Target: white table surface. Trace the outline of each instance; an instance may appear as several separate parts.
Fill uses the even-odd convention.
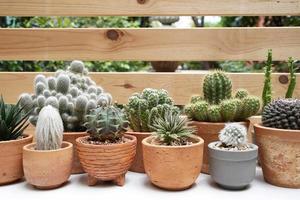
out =
[[[62,199],[66,200],[70,199],[75,200],[101,200],[128,199],[132,200],[136,199],[143,200],[174,200],[178,199],[191,200],[231,200],[235,199],[244,200],[258,200],[262,199],[267,200],[300,200],[300,189],[292,189],[276,187],[266,183],[263,179],[261,169],[257,168],[256,178],[247,189],[240,191],[230,191],[219,188],[211,179],[209,175],[201,174],[192,188],[184,191],[166,191],[158,188],[152,185],[145,174],[129,172],[126,175],[126,183],[122,188],[111,183],[99,184],[95,186],[87,186],[86,181],[86,174],[76,175],[71,176],[68,183],[58,189],[48,190],[45,191],[36,189],[24,181],[25,180],[10,185],[0,186],[0,200],[18,200],[16,199],[29,200],[57,200]]]

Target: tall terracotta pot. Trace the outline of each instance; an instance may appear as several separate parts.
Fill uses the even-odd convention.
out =
[[[146,172],[151,182],[158,187],[163,188],[169,190],[181,190],[189,188],[195,181],[199,175],[201,171],[201,167],[203,158],[203,149],[204,141],[199,137],[195,138],[192,145],[180,146],[170,146],[156,145],[151,143],[154,137],[155,136],[151,136],[146,138],[142,142],[143,146],[144,162]]]
[[[124,185],[125,181],[125,175],[133,162],[136,151],[136,137],[129,135],[125,135],[126,142],[119,144],[97,145],[86,143],[89,136],[81,137],[76,139],[76,146],[80,161],[83,167],[84,171],[88,173],[88,185],[92,186],[96,184],[98,180],[103,181],[113,181],[120,186]]]
[[[70,176],[72,167],[73,149],[73,144],[64,141],[61,148],[56,150],[35,150],[36,143],[29,144],[23,147],[23,157],[24,171],[25,177],[27,182],[36,187],[40,189],[51,189],[56,188],[60,186],[67,181]]]
[[[208,144],[215,141],[218,141],[218,136],[220,131],[224,128],[226,123],[220,123],[204,122],[192,121],[191,125],[196,127],[197,129],[197,135],[204,139],[204,144],[203,163],[201,172],[208,174],[209,174],[209,165],[208,148]],[[249,122],[247,121],[243,122],[236,122],[247,127],[247,130],[249,126]]]
[[[15,140],[5,141],[1,141],[0,144],[0,185],[11,183],[20,179],[24,176],[23,170],[22,157],[23,146],[24,146],[31,143],[33,138],[33,136],[28,134],[29,135],[24,134],[24,138]]]
[[[76,139],[80,137],[83,137],[89,135],[85,132],[64,132],[63,136],[63,140],[69,142],[73,144],[73,157],[72,172],[70,173],[75,174],[85,173],[80,163],[78,155],[76,149]]]
[[[142,144],[142,140],[146,138],[147,137],[151,136],[151,133],[149,132],[137,132],[127,131],[126,134],[134,136],[137,138],[136,155],[132,165],[131,166],[129,170],[135,172],[141,173],[145,173],[143,157]]]
[[[256,140],[256,142],[259,147],[259,155],[265,181],[271,184],[282,187],[296,188],[300,188],[300,130],[293,130],[277,129],[273,128],[265,127],[259,124],[254,125]]]

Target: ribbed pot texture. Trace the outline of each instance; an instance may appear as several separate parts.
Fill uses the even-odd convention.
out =
[[[300,130],[292,130],[278,129],[265,127],[259,124],[254,124],[256,143],[259,147],[259,155],[265,181],[271,184],[282,187],[295,188],[300,188]]]
[[[209,165],[208,148],[208,144],[215,141],[218,141],[218,137],[219,133],[224,127],[226,123],[222,123],[204,122],[192,121],[191,125],[196,127],[197,129],[197,135],[204,139],[204,144],[203,163],[201,172],[204,173],[209,174]],[[236,122],[242,125],[245,125],[247,128],[247,130],[249,126],[249,122],[247,121],[243,122]]]
[[[125,135],[126,142],[121,144],[100,145],[96,145],[84,143],[88,138],[90,136],[82,137],[76,139],[77,149],[80,161],[83,167],[84,171],[88,173],[88,185],[95,185],[97,182],[97,180],[104,181],[115,181],[116,184],[121,186],[124,185],[125,175],[128,170],[132,164],[136,153],[136,143],[137,141],[135,137],[130,135]]]
[[[24,176],[23,169],[22,161],[23,147],[24,146],[32,142],[33,136],[31,135],[25,135],[24,133],[25,138],[19,139],[18,140],[2,141],[0,143],[0,153],[1,151],[0,158],[0,185],[11,183],[20,179]]]
[[[129,170],[130,171],[141,173],[145,173],[143,158],[142,145],[142,140],[147,137],[151,136],[152,133],[148,132],[137,132],[127,131],[126,134],[135,136],[137,139],[136,155],[132,165]]]
[[[63,136],[63,140],[69,142],[73,144],[73,157],[72,172],[70,173],[74,174],[78,174],[85,173],[80,163],[76,148],[76,139],[80,137],[83,137],[89,135],[85,132],[64,132]]]
[[[23,164],[25,177],[27,182],[36,187],[40,189],[51,189],[56,188],[60,186],[66,182],[70,176],[72,167],[73,153],[73,144],[64,141],[61,148],[56,150],[35,150],[36,143],[29,144],[23,147]]]
[[[199,175],[201,171],[202,162],[203,156],[203,149],[204,141],[199,136],[197,140],[195,138],[194,144],[185,146],[171,146],[155,145],[150,143],[155,137],[151,136],[146,138],[142,141],[143,146],[143,150],[144,162],[145,170],[151,182],[155,185],[161,188],[169,190],[181,190],[186,189],[192,186]]]

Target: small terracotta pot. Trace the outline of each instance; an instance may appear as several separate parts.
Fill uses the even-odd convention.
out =
[[[35,150],[36,143],[29,144],[23,147],[23,164],[26,181],[37,188],[42,189],[51,189],[56,188],[60,186],[68,180],[70,176],[72,167],[73,151],[73,144],[63,141],[62,148],[55,150]]]
[[[6,141],[1,141],[0,144],[0,185],[11,183],[16,181],[20,179],[24,176],[23,169],[22,160],[23,146],[24,146],[31,143],[33,138],[33,136],[28,134],[28,135],[23,134],[25,137],[21,139]]]
[[[208,148],[208,144],[215,141],[218,141],[218,136],[220,131],[224,128],[226,123],[222,123],[204,122],[192,121],[191,125],[196,127],[197,129],[197,135],[204,139],[204,144],[203,163],[201,172],[204,173],[209,174],[209,165]],[[247,121],[243,122],[235,122],[247,127],[247,130],[249,126],[249,122]]]
[[[78,155],[76,149],[76,139],[80,137],[83,137],[89,135],[85,132],[64,132],[63,137],[63,141],[65,141],[69,142],[73,144],[73,159],[72,174],[78,174],[85,173],[80,163]]]
[[[171,146],[155,145],[150,143],[156,136],[151,136],[146,138],[142,141],[143,147],[143,152],[145,169],[148,176],[151,182],[158,187],[163,188],[169,190],[182,190],[191,187],[199,175],[201,170],[202,163],[203,157],[203,149],[204,141],[199,137],[195,139],[194,144],[185,146]]]
[[[153,68],[156,72],[175,72],[178,67],[180,64],[180,62],[176,61],[152,61],[151,64]]]
[[[135,136],[137,139],[136,155],[132,165],[129,170],[135,172],[141,173],[145,173],[143,158],[142,143],[142,141],[143,139],[152,135],[152,133],[148,132],[135,132],[127,131],[126,134]]]
[[[123,186],[125,182],[125,175],[133,162],[135,156],[136,150],[136,145],[137,141],[135,137],[130,135],[125,135],[126,142],[120,144],[100,145],[96,145],[84,143],[89,137],[89,136],[77,138],[76,141],[76,145],[80,161],[82,165],[84,170],[88,173],[88,185],[92,186],[96,184],[98,180],[103,181],[114,181],[118,186]]]
[[[296,188],[300,188],[300,130],[292,130],[278,129],[265,127],[256,123],[254,126],[256,138],[256,142],[259,147],[259,155],[264,177],[265,181],[271,184],[282,187]]]

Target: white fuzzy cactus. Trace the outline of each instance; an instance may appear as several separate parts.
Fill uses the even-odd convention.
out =
[[[232,146],[237,147],[242,146],[247,144],[247,131],[246,127],[237,123],[227,123],[224,128],[220,131],[219,136],[219,140],[224,144],[227,146]]]
[[[64,129],[62,120],[58,111],[58,110],[50,105],[49,105],[42,108],[39,114],[36,126],[36,149],[39,150],[53,150],[61,148],[61,146],[63,138],[63,133]]]
[[[43,75],[37,75],[34,81],[35,90],[35,94],[23,94],[20,96],[21,102],[20,100],[21,106],[26,105],[26,108],[34,107],[33,111],[30,117],[30,122],[34,125],[36,125],[40,110],[45,106],[50,105],[58,109],[63,121],[65,131],[83,131],[84,129],[83,124],[85,115],[90,113],[89,112],[93,109],[99,106],[108,105],[112,104],[112,98],[109,93],[105,93],[103,89],[96,84],[88,75],[88,71],[85,67],[83,62],[79,61],[73,61],[66,71],[60,70],[56,72],[54,77],[49,77],[47,78]]]

